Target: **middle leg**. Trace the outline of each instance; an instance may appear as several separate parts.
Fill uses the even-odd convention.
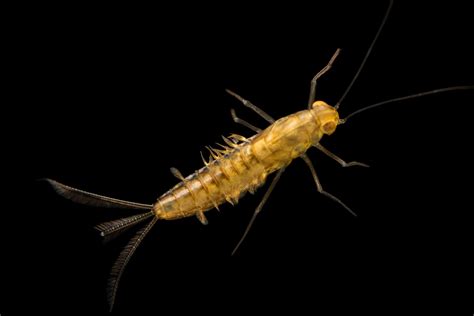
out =
[[[228,89],[225,90],[225,91],[240,101],[245,106],[251,109],[263,118],[270,123],[276,122],[275,121],[275,119],[274,119],[269,115],[258,107],[253,104],[249,101],[243,98],[239,95],[235,93]]]
[[[308,166],[310,170],[316,185],[318,192],[328,197],[338,203],[342,206],[348,211],[355,216],[357,216],[358,215],[354,212],[338,198],[331,194],[325,191],[324,190],[321,184],[317,175],[314,167],[311,161],[308,156],[305,154],[300,157],[305,161],[305,162]]]

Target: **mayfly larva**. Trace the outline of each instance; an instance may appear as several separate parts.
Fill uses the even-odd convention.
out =
[[[113,266],[109,282],[109,304],[112,309],[120,279],[126,266],[139,244],[159,219],[172,220],[195,215],[204,224],[208,224],[204,213],[226,202],[234,204],[247,192],[252,192],[262,185],[272,172],[276,174],[255,211],[242,237],[234,249],[233,254],[238,249],[287,166],[297,157],[304,160],[311,172],[319,192],[334,200],[353,214],[352,210],[337,198],[324,190],[318,179],[316,172],[306,153],[309,148],[315,147],[345,167],[352,166],[367,166],[358,162],[346,162],[323,147],[319,142],[324,135],[331,135],[339,125],[345,123],[347,119],[358,113],[384,104],[441,92],[474,88],[470,86],[462,86],[445,88],[389,100],[365,107],[341,119],[337,111],[340,104],[349,91],[365,63],[388,16],[392,1],[366,55],[351,83],[335,106],[331,106],[323,101],[315,101],[316,84],[318,79],[331,68],[340,51],[336,51],[328,63],[311,81],[308,109],[298,112],[276,120],[254,105],[233,92],[227,91],[270,123],[263,131],[238,118],[232,110],[232,116],[235,122],[246,126],[257,133],[252,137],[248,138],[234,134],[223,138],[224,144],[221,149],[209,148],[211,156],[208,161],[204,160],[205,166],[186,178],[175,167],[170,170],[181,182],[162,195],[154,204],[143,204],[115,199],[75,189],[52,180],[47,180],[60,194],[77,202],[106,207],[114,207],[145,210],[142,214],[110,221],[96,226],[104,238],[110,238],[139,223],[149,221],[146,226],[139,230],[122,251]]]

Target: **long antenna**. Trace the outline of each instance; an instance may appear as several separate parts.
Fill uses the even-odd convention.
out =
[[[400,97],[395,98],[383,101],[367,106],[355,111],[348,115],[343,119],[339,119],[339,124],[343,124],[351,117],[355,115],[370,109],[383,105],[400,101],[421,97],[434,94],[452,91],[461,90],[470,90],[474,89],[474,86],[454,86],[450,87],[432,90],[418,93],[406,96]]]
[[[355,75],[343,94],[339,100],[334,107],[334,108],[338,109],[338,108],[348,93],[351,89],[354,83],[357,79],[361,72],[379,36],[388,18],[390,12],[393,5],[393,0],[390,0],[390,2],[384,17],[372,42],[368,49],[368,50],[364,58]]]

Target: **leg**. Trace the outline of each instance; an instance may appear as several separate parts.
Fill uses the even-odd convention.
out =
[[[252,226],[257,216],[260,212],[275,186],[276,185],[285,169],[283,168],[284,169],[280,169],[272,181],[272,182],[266,192],[260,203],[254,212],[254,213],[241,238],[235,247],[232,252],[232,255],[234,255],[246,237]]]
[[[254,105],[249,101],[243,98],[237,94],[227,89],[225,91],[240,101],[245,106],[251,109],[257,113],[259,115],[270,123],[272,123],[275,121],[272,117],[262,110],[256,106]]]
[[[328,156],[333,159],[337,162],[343,167],[359,166],[364,167],[369,167],[369,165],[355,161],[353,161],[348,163],[331,152],[318,143],[318,144],[313,147],[315,147]]]
[[[308,166],[309,167],[317,187],[318,192],[326,196],[335,201],[345,208],[348,211],[355,216],[357,216],[354,212],[339,199],[331,194],[323,190],[322,185],[321,185],[313,165],[311,161],[308,156],[305,153],[304,155],[300,157],[305,161]]]
[[[339,48],[338,48],[326,66],[315,75],[311,81],[310,91],[308,103],[308,108],[311,109],[311,107],[315,100],[317,80],[329,70],[331,69],[332,65],[336,58],[339,54],[341,49]]]
[[[231,109],[231,114],[233,119],[235,123],[240,124],[256,132],[256,133],[260,133],[261,131],[262,130],[258,128],[249,123],[244,120],[243,120],[238,117],[237,116],[234,109]]]

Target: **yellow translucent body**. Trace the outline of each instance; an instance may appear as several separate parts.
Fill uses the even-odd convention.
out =
[[[249,191],[252,192],[264,183],[269,174],[290,164],[292,160],[301,156],[313,145],[317,144],[323,135],[333,133],[339,121],[338,113],[334,108],[321,101],[316,101],[311,109],[298,112],[282,118],[276,121],[264,130],[252,137],[239,143],[232,148],[228,148],[222,155],[188,177],[160,197],[153,207],[158,218],[170,220],[196,215],[201,218],[203,212],[218,206],[226,201],[235,204],[242,195]]]

